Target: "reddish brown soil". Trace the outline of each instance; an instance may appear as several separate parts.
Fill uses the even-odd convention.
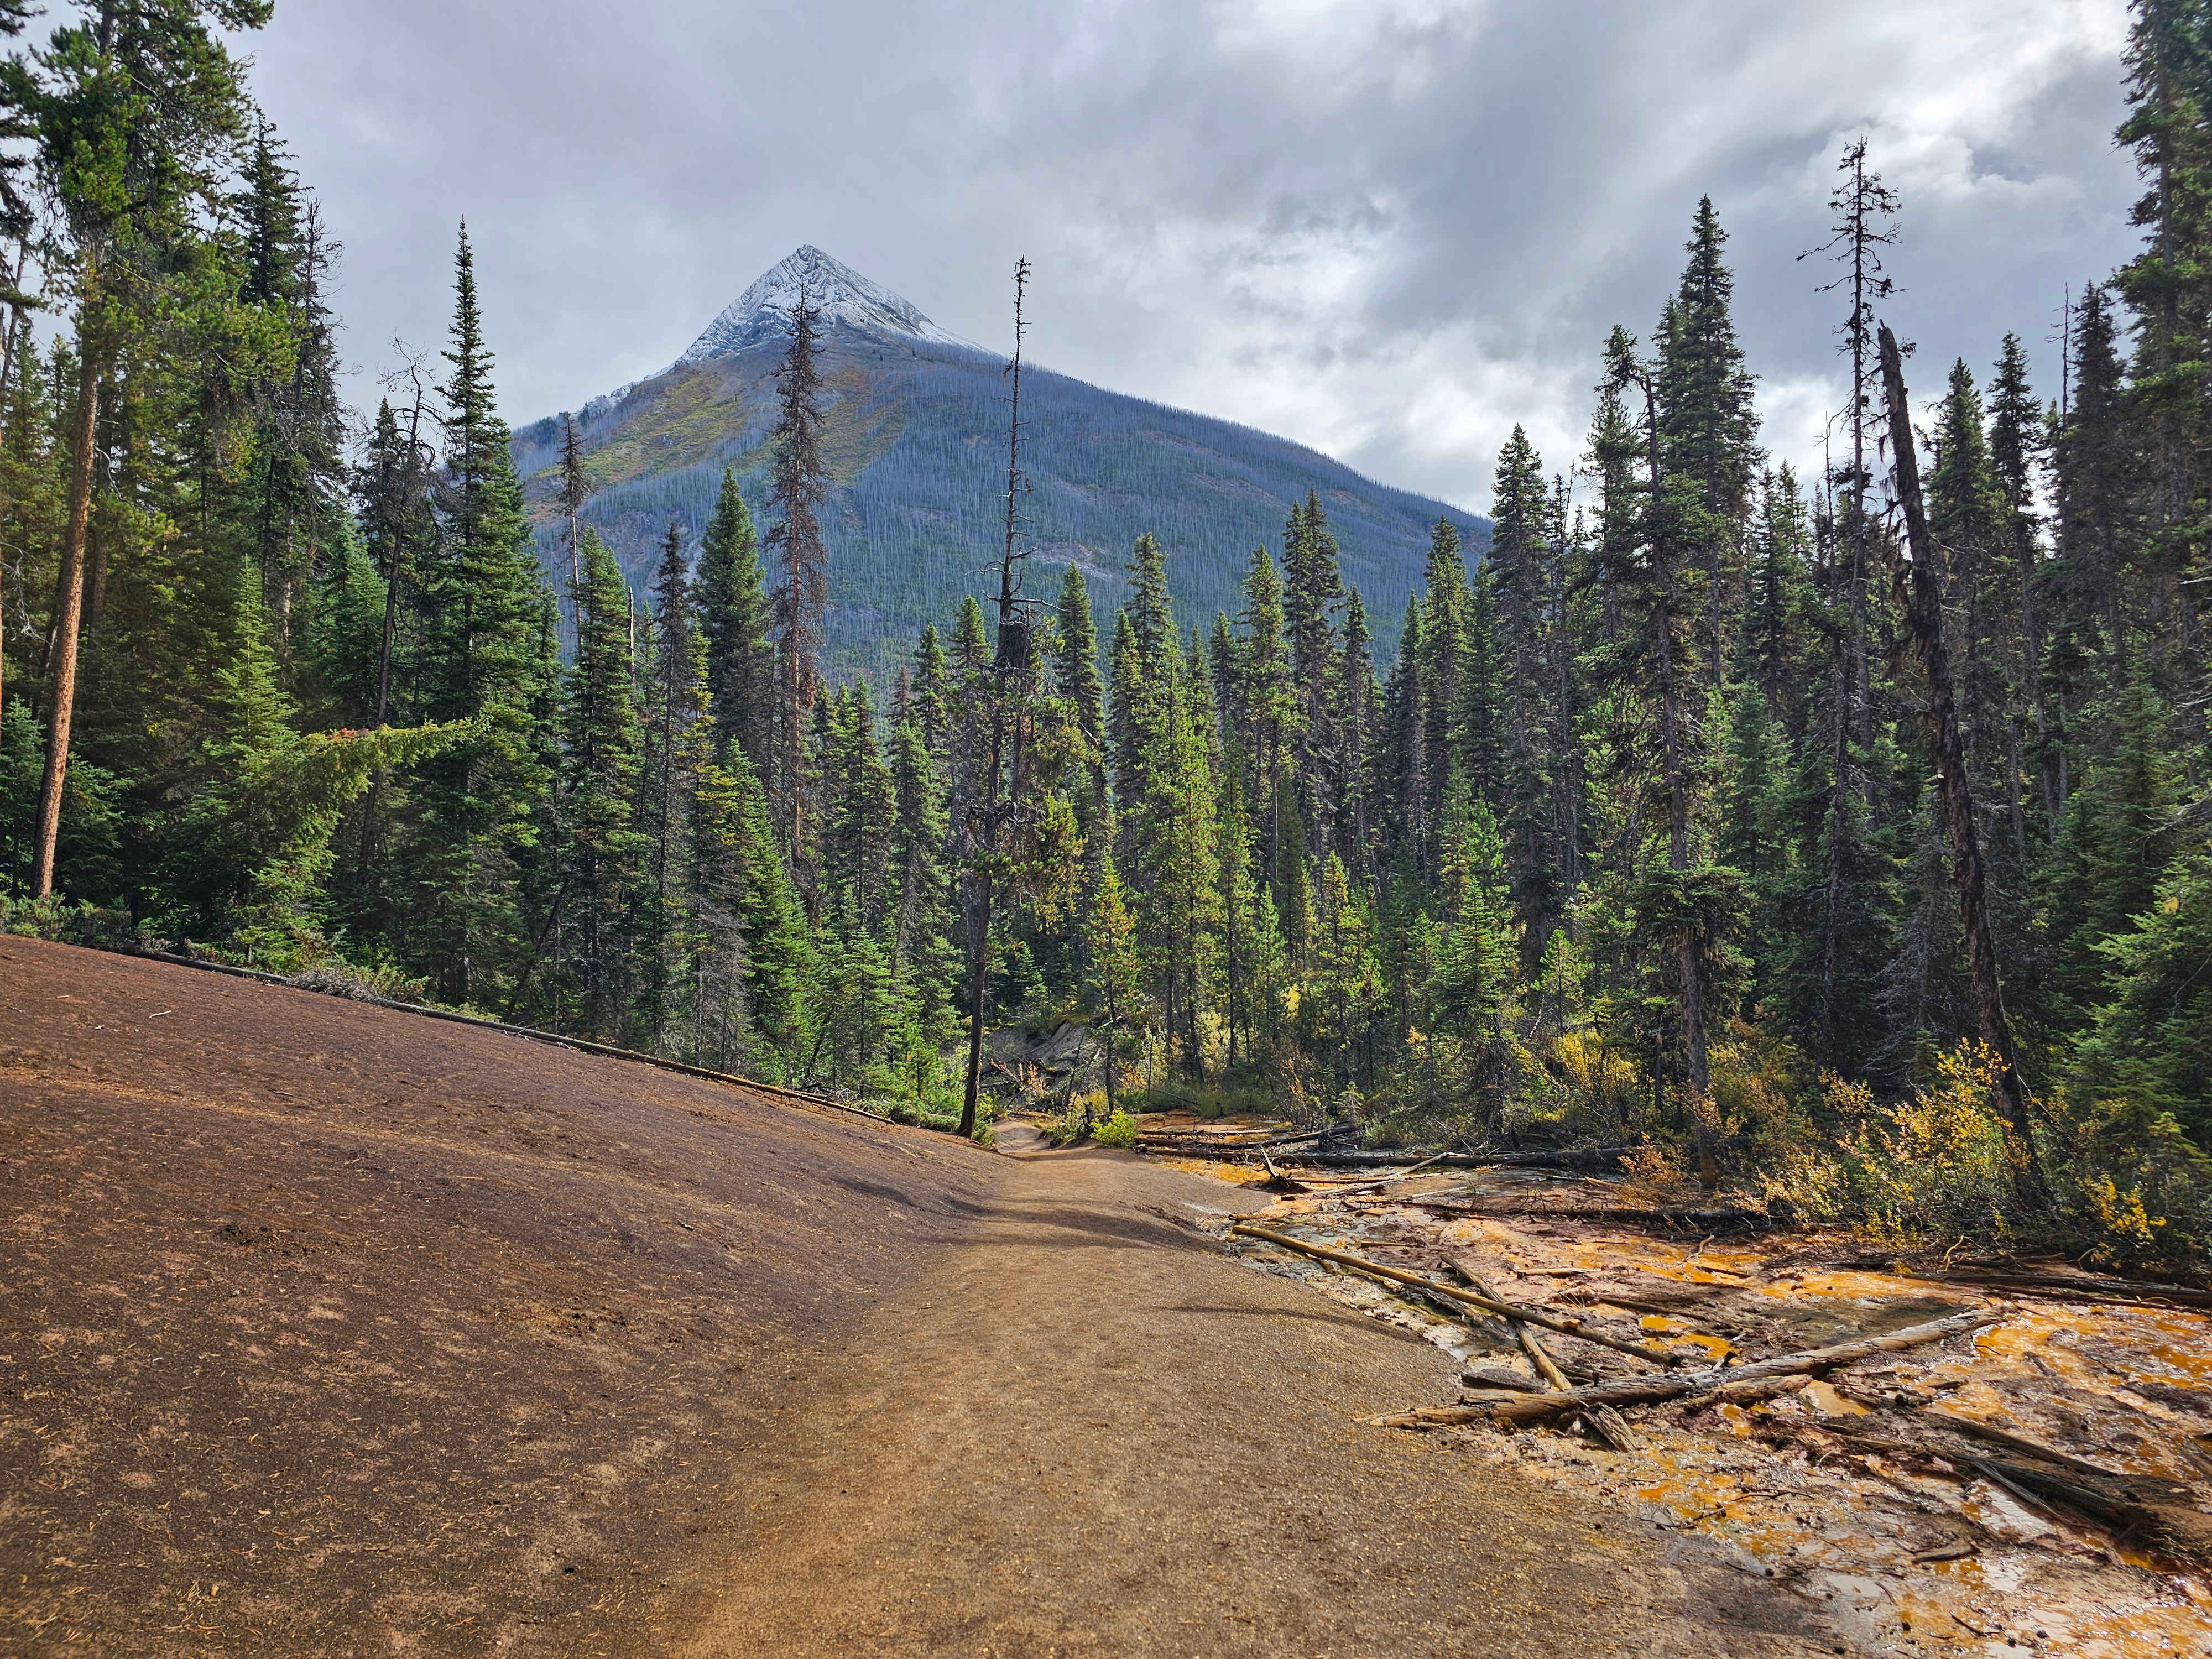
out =
[[[1018,1160],[635,1066],[286,989],[0,938],[0,1654],[1800,1654],[1830,1650],[1799,1603],[1666,1535],[1355,1418],[1449,1391],[1442,1353],[1227,1259],[1191,1224],[1195,1207],[1240,1200],[1220,1185],[1095,1152]]]

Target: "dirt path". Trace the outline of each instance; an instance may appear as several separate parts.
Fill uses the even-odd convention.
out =
[[[1451,1365],[1440,1352],[1293,1285],[1236,1265],[1188,1224],[1198,1213],[1266,1202],[1120,1154],[1091,1151],[1026,1157],[1011,1167],[988,1214],[913,1293],[867,1321],[831,1389],[797,1428],[808,1455],[755,1494],[737,1573],[690,1655],[823,1654],[1415,1656],[1787,1655],[1842,1651],[1797,1603],[1668,1534],[1453,1455],[1424,1439],[1361,1426],[1356,1418],[1448,1391]]]
[[[1196,1207],[1242,1202],[1230,1188],[1114,1153],[998,1157],[955,1141],[774,1106],[728,1088],[331,999],[0,938],[0,1655],[1253,1655],[1776,1656],[1830,1652],[1803,1604],[1690,1541],[1355,1419],[1449,1391],[1442,1353],[1303,1287],[1237,1265],[1190,1224]]]

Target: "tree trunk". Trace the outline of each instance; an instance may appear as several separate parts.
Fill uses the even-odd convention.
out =
[[[68,520],[58,594],[58,605],[52,672],[48,755],[40,800],[33,891],[35,897],[44,898],[53,891],[58,827],[68,763],[80,635],[84,605],[83,575],[91,500],[100,354],[91,333],[80,330],[79,370]],[[87,306],[96,305],[96,269]]]
[[[1689,809],[1682,697],[1674,653],[1673,607],[1676,592],[1666,540],[1668,527],[1662,495],[1662,475],[1656,403],[1647,385],[1653,565],[1661,572],[1664,586],[1656,619],[1655,642],[1660,669],[1660,722],[1668,798],[1670,872],[1681,876],[1689,869]],[[1719,1177],[1715,1138],[1707,1120],[1705,1101],[1711,1087],[1710,1064],[1702,999],[1703,951],[1693,925],[1686,923],[1677,939],[1676,963],[1680,989],[1679,1012],[1692,1097],[1691,1109],[1701,1184],[1708,1193],[1718,1188]]]
[[[1893,453],[1897,493],[1905,521],[1911,561],[1903,565],[1892,555],[1892,571],[1911,645],[1923,664],[1929,684],[1929,722],[1969,960],[1970,975],[1982,1040],[1996,1058],[2004,1115],[2023,1161],[2015,1176],[2021,1196],[2039,1204],[2045,1196],[2032,1129],[2027,1093],[2014,1061],[2013,1044],[2002,1002],[1996,947],[1988,915],[1984,872],[1948,654],[1942,634],[1942,596],[1936,550],[1926,520],[1901,358],[1893,334],[1885,324],[1878,335]]]

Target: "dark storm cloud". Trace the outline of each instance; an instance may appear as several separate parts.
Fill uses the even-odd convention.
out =
[[[1522,421],[1555,467],[1574,459],[1601,338],[1613,320],[1647,331],[1676,274],[1691,210],[1710,192],[1731,234],[1741,319],[1776,449],[1816,460],[1824,414],[1840,399],[1817,273],[1794,256],[1818,240],[1838,147],[1863,131],[1908,205],[1895,314],[1932,375],[1955,354],[1985,366],[2008,326],[2037,348],[2062,291],[2124,258],[2132,174],[2109,140],[2120,111],[2121,0],[1887,0],[1815,9],[1732,0],[1491,5],[1443,0],[1129,0],[1076,7],[838,0],[769,8],[683,0],[496,6],[477,0],[283,0],[276,26],[253,43],[259,90],[344,240],[349,356],[373,373],[394,334],[434,344],[442,331],[454,222],[471,221],[507,413],[526,420],[663,366],[753,276],[800,241],[815,241],[979,343],[1003,342],[1008,270],[1018,252],[1036,261],[1033,349],[1044,362],[1106,385],[1252,422],[1334,452],[1381,477],[1482,507],[1497,445]]]

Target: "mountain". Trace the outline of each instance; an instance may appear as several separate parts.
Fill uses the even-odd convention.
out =
[[[829,647],[833,669],[884,678],[908,657],[924,623],[947,627],[963,592],[985,593],[984,569],[1003,538],[1006,404],[1003,359],[936,325],[913,304],[811,246],[802,246],[755,282],[665,370],[593,400],[575,414],[596,495],[586,511],[640,591],[672,517],[695,544],[710,514],[725,465],[733,467],[763,529],[777,365],[801,287],[822,311],[826,454],[837,483],[825,520],[832,560]],[[1103,621],[1125,592],[1128,549],[1141,532],[1161,538],[1181,617],[1202,629],[1218,610],[1236,614],[1249,550],[1262,544],[1277,551],[1291,503],[1316,489],[1341,546],[1346,581],[1363,593],[1381,654],[1392,651],[1437,519],[1451,517],[1474,549],[1486,541],[1487,523],[1448,504],[1381,485],[1314,450],[1244,426],[1123,396],[1025,362],[1023,383],[1031,593],[1050,598],[1067,562],[1082,566]],[[549,568],[563,564],[553,501],[563,416],[553,416],[520,429],[514,447]]]

